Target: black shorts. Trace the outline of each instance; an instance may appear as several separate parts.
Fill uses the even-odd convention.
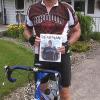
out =
[[[35,63],[39,63],[43,65],[43,67],[41,68],[47,69],[54,70],[58,71],[61,75],[61,82],[60,83],[62,84],[59,84],[63,87],[69,87],[71,83],[71,65],[70,58],[70,54],[64,54],[62,55],[61,56],[61,62],[60,63],[56,62],[49,62],[39,61],[39,56],[37,55],[35,55]]]

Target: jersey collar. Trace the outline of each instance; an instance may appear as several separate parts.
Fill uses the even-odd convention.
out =
[[[57,1],[56,5],[55,3],[54,6],[59,6],[59,2]],[[45,6],[45,3],[42,1],[44,0],[42,0],[41,4]]]

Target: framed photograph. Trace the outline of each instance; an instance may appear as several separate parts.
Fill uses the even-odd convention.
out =
[[[61,62],[61,52],[57,52],[59,51],[57,49],[62,46],[62,35],[48,34],[40,34],[40,38],[41,40],[40,44],[39,59],[40,61],[55,62]]]

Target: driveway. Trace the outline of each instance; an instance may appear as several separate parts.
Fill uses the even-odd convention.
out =
[[[7,25],[1,25],[0,23],[0,37],[2,37],[4,32],[7,30]]]
[[[0,32],[7,30],[7,25],[0,25]]]
[[[74,67],[72,71],[72,88],[71,86],[73,98],[72,100],[100,100],[100,47],[96,49],[94,53],[93,51],[93,55],[91,54],[89,58],[85,59],[82,63]]]

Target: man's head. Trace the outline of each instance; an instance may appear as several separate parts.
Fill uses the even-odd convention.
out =
[[[52,41],[50,39],[48,42],[48,46],[51,47],[52,45]]]

